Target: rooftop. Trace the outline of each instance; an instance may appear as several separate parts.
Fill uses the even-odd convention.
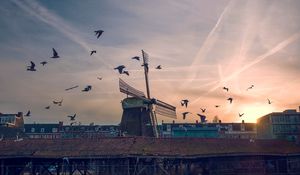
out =
[[[244,139],[210,139],[188,138],[178,138],[174,139],[170,138],[158,138],[132,137],[120,137],[116,138],[86,139],[56,139],[52,140],[48,139],[26,139],[16,142],[12,140],[4,140],[0,141],[0,157],[34,157],[57,158],[68,157],[72,158],[81,157],[108,157],[119,156],[123,157],[138,156],[154,156],[177,157],[200,157],[223,156],[246,155],[273,155],[300,154],[300,146],[290,142],[277,140],[255,140],[254,142]]]

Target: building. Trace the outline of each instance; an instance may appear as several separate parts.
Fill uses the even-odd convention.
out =
[[[23,127],[24,127],[23,113],[21,112],[19,112],[15,114],[6,114],[0,113],[0,140],[11,139],[18,139],[24,137]]]
[[[23,114],[22,112],[18,112],[17,114],[6,114],[0,113],[0,126],[4,126],[16,128],[23,128],[24,125]]]
[[[274,112],[266,115],[262,117],[257,120],[257,132],[258,138],[267,139],[283,139],[294,140],[298,138],[299,140],[300,132],[300,113],[293,109],[289,109],[282,112]]]
[[[72,138],[89,138],[110,137],[114,137],[119,135],[119,130],[117,125],[63,125],[63,121],[58,123],[54,123],[36,124],[38,123],[30,124],[25,124],[24,131],[27,136],[27,137],[37,139],[45,138],[46,139]]]
[[[54,139],[61,138],[62,136],[62,128],[63,124],[64,123],[60,122],[55,124],[54,123],[50,124],[36,124],[38,123],[30,124],[25,124],[24,129],[25,134],[30,138],[38,139],[42,138],[49,139]]]
[[[0,141],[0,174],[63,174],[76,175],[80,174],[127,175],[163,175],[161,174],[192,175],[206,174],[215,175],[293,175],[299,175],[300,169],[300,148],[297,144],[283,140],[256,140],[252,142],[246,139],[231,139],[173,138],[133,137],[106,137],[93,139],[82,138],[76,139],[26,139],[16,142],[12,140]]]
[[[67,125],[62,127],[62,137],[65,138],[90,138],[109,137],[115,137],[119,135],[119,126],[115,125]]]
[[[174,123],[162,123],[161,127],[160,128],[162,137],[184,137],[207,138],[217,138],[240,139],[252,139],[256,138],[256,124],[254,123],[243,123],[245,122],[239,123],[204,123],[206,124],[198,123],[178,123],[172,122]]]

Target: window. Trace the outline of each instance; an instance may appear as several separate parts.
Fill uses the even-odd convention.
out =
[[[171,131],[171,125],[167,125],[167,131]]]
[[[57,128],[52,128],[52,132],[54,133],[59,131],[58,130]]]
[[[31,132],[35,132],[35,128],[31,128]]]

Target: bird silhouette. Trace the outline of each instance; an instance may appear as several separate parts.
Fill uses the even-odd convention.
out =
[[[60,58],[57,52],[54,48],[52,48],[53,54],[54,55],[50,58]]]
[[[50,109],[50,106],[46,106],[45,109]]]
[[[182,113],[183,117],[183,120],[185,120],[188,113],[189,114],[191,112],[184,112]]]
[[[102,77],[97,77],[98,80],[102,80]]]
[[[216,108],[220,107],[220,105],[215,105]]]
[[[183,100],[181,100],[181,106],[185,106],[187,108],[189,100],[185,99]]]
[[[53,101],[53,104],[58,104],[58,106],[62,106],[63,99],[60,101]]]
[[[140,57],[139,56],[135,56],[131,58],[134,59],[138,61],[140,61]]]
[[[240,114],[239,112],[239,117],[241,117],[245,114],[244,113]]]
[[[266,99],[268,100],[268,104],[274,103],[269,100],[271,99]]]
[[[92,50],[91,52],[90,50],[90,56],[92,56],[95,52],[96,54],[96,50]]]
[[[91,85],[87,85],[82,91],[83,92],[87,92],[91,90],[92,90],[92,86]]]
[[[32,64],[29,66],[27,66],[27,71],[36,71],[35,67],[35,63],[33,61],[29,62]]]
[[[222,88],[228,92],[229,90],[229,88],[225,87]]]
[[[251,89],[253,89],[254,85],[252,85],[246,89],[247,91]]]
[[[159,65],[155,68],[158,69],[162,69],[161,65]]]
[[[76,86],[75,86],[65,89],[65,91],[71,90],[79,87],[77,84]]]
[[[234,99],[230,97],[227,99],[230,103],[231,104],[233,100]]]
[[[205,115],[202,115],[198,113],[196,114],[200,117],[201,123],[206,123],[207,122],[206,117]]]
[[[124,65],[120,65],[120,66],[114,68],[114,70],[118,70],[118,71],[121,75],[123,73],[123,69],[126,67]]]
[[[44,61],[39,63],[42,64],[44,67],[46,63],[47,65],[47,61]]]
[[[31,116],[31,111],[29,109],[25,116],[27,117]]]
[[[123,71],[122,75],[123,74],[127,74],[125,75],[129,76],[129,72],[127,71]]]
[[[69,117],[70,119],[70,121],[74,121],[76,116],[76,114],[72,115],[74,116],[71,115],[66,117]]]
[[[96,36],[97,36],[97,39],[101,36],[104,31],[102,30],[96,30],[98,31],[94,31]]]
[[[205,113],[206,109],[204,109],[200,108],[203,113]]]

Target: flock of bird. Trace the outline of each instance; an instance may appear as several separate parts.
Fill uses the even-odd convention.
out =
[[[120,65],[112,69],[119,71],[117,72],[120,74],[124,74],[128,76],[130,75],[128,70],[126,70],[126,66],[124,65]],[[199,108],[201,109],[201,113],[197,113],[197,114],[200,118],[201,123],[205,123],[207,122],[206,117],[207,116],[203,114],[207,111],[206,110],[205,108]],[[30,61],[30,65],[28,66],[27,67],[27,71],[37,71],[36,67],[37,67],[35,63],[32,61]],[[53,48],[52,49],[52,55],[50,58],[56,59],[60,57],[57,51]],[[181,106],[188,108],[189,99],[184,99],[182,100],[181,101]],[[96,30],[98,31],[94,31],[97,38],[98,40],[104,31],[102,30]],[[88,92],[92,90],[92,85],[88,85],[81,91],[84,92]],[[72,122],[71,124],[75,123],[74,120],[75,122],[76,112],[75,114],[71,116],[67,116],[70,120]],[[54,106],[55,105],[62,106],[63,100],[62,98],[60,101],[53,101]],[[188,114],[192,114],[193,113],[187,111],[182,113],[183,119],[185,120]],[[79,87],[78,85],[64,89],[67,91],[75,89]],[[141,59],[139,56],[135,56],[130,59],[132,59],[137,61],[141,61]],[[232,104],[234,99],[232,97],[228,97],[227,100],[230,104]],[[97,51],[95,50],[91,50],[90,52],[90,56],[97,53]],[[44,66],[49,63],[47,61],[44,61],[40,62],[41,65]],[[250,85],[246,90],[248,91],[254,88],[254,85]],[[163,68],[160,64],[154,68],[159,70]],[[223,91],[229,92],[229,88],[227,87],[223,87]],[[26,114],[27,117],[31,116],[31,111],[29,110]],[[238,113],[239,117],[245,116],[244,115],[244,113]],[[45,109],[49,110],[50,109],[50,105],[45,107]],[[148,68],[148,64],[144,65],[143,63],[141,66],[146,66],[147,70]],[[215,105],[215,108],[219,108],[221,106],[219,105]],[[102,77],[97,77],[98,80],[102,80]],[[268,104],[272,103],[269,98],[268,100]]]
[[[32,61],[30,61],[30,65],[28,66],[27,67],[27,71],[33,71],[33,72],[37,71],[36,64]],[[58,53],[53,47],[52,50],[52,55],[50,58],[54,59],[61,58]],[[73,115],[71,115],[67,116],[71,122],[71,125],[77,123],[76,121],[75,123],[76,113]],[[95,31],[94,31],[97,38],[98,40],[102,34],[105,31],[101,30],[97,30]],[[62,98],[60,101],[52,100],[53,105],[62,106],[63,100]],[[87,92],[92,90],[92,86],[91,85],[87,85],[82,91],[83,92]],[[76,85],[65,89],[65,91],[69,91],[75,89],[79,87],[80,86]],[[31,112],[29,109],[28,111],[25,115],[26,117],[30,117],[31,116]],[[90,52],[90,56],[97,53],[97,51],[95,50],[91,50]],[[44,61],[40,62],[41,65],[44,66],[49,63],[47,61]],[[49,105],[44,108],[47,110],[49,110],[51,107],[51,105]],[[102,80],[102,77],[97,77],[98,80]]]
[[[120,74],[124,74],[128,76],[130,75],[128,70],[126,70],[126,66],[124,65],[120,65],[112,69],[119,71],[117,72]],[[31,71],[33,72],[37,71],[37,65],[32,61],[30,61],[30,65],[27,66],[27,71]],[[50,58],[54,59],[61,58],[55,48],[52,48],[52,55]],[[76,112],[74,115],[71,115],[67,116],[69,119],[71,123],[71,125],[76,123],[75,120],[76,116]],[[82,92],[88,92],[92,90],[92,85],[85,85],[87,86],[82,89]],[[102,30],[97,30],[95,31],[94,31],[97,38],[98,40],[104,31]],[[52,101],[53,105],[62,106],[63,100],[62,98],[60,101],[55,101],[57,100]],[[69,91],[75,89],[79,87],[80,86],[76,85],[65,89],[65,91]],[[134,60],[140,61],[142,59],[138,56],[134,56],[134,57],[130,58]],[[43,66],[47,66],[45,65],[49,63],[47,61],[43,61],[39,63]],[[31,115],[31,111],[29,109],[25,116],[28,117],[32,116]],[[97,51],[95,50],[91,50],[90,52],[90,56],[97,53]],[[159,65],[154,68],[156,69],[162,69],[162,67],[163,66]],[[47,106],[46,105],[45,109],[48,110],[50,109],[51,105]],[[98,80],[102,80],[102,77],[97,77]],[[147,66],[148,69],[148,65],[140,65],[143,66]]]
[[[197,116],[201,117],[200,118],[201,123],[205,123],[207,122],[206,117],[207,116],[203,114],[207,111],[206,110],[205,108],[200,108],[200,109],[202,113],[201,115],[201,113],[197,113]],[[184,99],[180,101],[181,105],[182,106],[186,108],[188,108],[189,99],[188,101],[188,99]],[[187,111],[182,113],[183,119],[184,120],[185,120],[188,114],[192,114],[192,113]],[[234,99],[232,97],[228,97],[230,98],[227,98],[227,101],[230,103],[228,104],[232,104]],[[249,86],[246,90],[247,91],[248,91],[254,88],[254,85]],[[229,88],[227,87],[223,87],[222,89],[227,92],[229,92]],[[238,113],[239,118],[244,116],[244,113]],[[267,99],[268,104],[272,104],[273,102],[269,99]],[[215,109],[216,108],[222,107],[219,105],[215,105]]]

